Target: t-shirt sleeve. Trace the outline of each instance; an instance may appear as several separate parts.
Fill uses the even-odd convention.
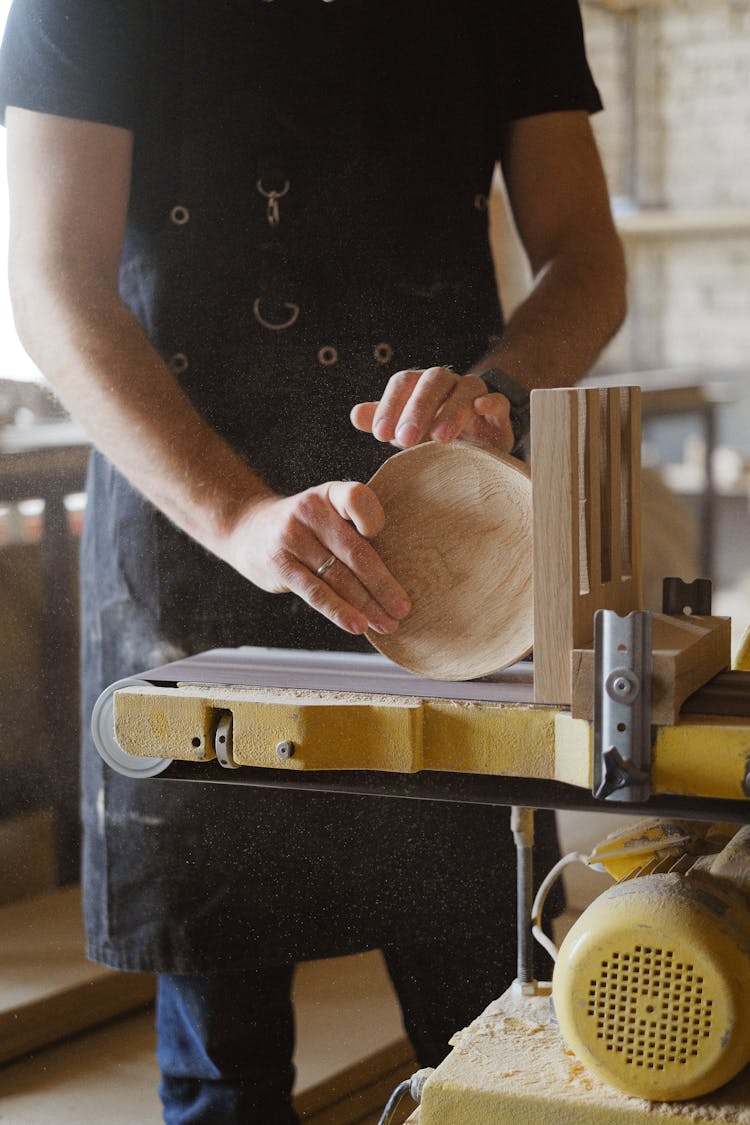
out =
[[[146,47],[144,29],[145,4],[140,0],[13,0],[0,50],[0,112],[4,116],[7,105],[133,129],[139,115]]]
[[[502,19],[496,30],[495,74],[504,120],[511,120],[543,113],[572,110],[582,110],[593,114],[603,106],[586,57],[583,28],[578,0],[524,0],[513,5],[514,15]],[[498,4],[496,10],[508,10],[512,5]]]

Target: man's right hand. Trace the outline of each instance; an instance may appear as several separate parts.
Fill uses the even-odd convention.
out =
[[[343,630],[359,635],[370,629],[380,633],[393,633],[411,608],[407,594],[390,573],[369,540],[383,528],[385,515],[377,496],[366,484],[333,480],[288,497],[274,495],[254,498],[235,522],[221,556],[254,584],[271,593],[294,593]]]

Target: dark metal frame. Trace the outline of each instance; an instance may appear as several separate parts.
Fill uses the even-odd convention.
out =
[[[163,772],[148,780],[152,782],[173,781],[239,785],[391,798],[499,805],[650,816],[661,815],[696,820],[750,823],[750,802],[707,798],[658,795],[641,803],[598,800],[588,790],[556,781],[430,771],[408,774],[399,774],[374,771],[306,771],[243,766],[229,771],[213,760],[205,763],[175,761]]]

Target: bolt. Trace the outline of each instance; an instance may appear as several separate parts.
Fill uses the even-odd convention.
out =
[[[289,740],[283,740],[277,744],[276,749],[277,756],[282,760],[286,760],[294,756],[295,750],[295,743]]]
[[[607,677],[604,688],[608,696],[613,699],[619,704],[632,704],[637,698],[641,687],[639,677],[631,670],[616,667]]]

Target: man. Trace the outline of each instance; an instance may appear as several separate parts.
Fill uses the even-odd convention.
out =
[[[363,482],[392,450],[426,440],[472,440],[510,451],[522,435],[524,387],[570,384],[588,368],[623,315],[623,264],[587,115],[600,105],[585,59],[576,1],[455,5],[425,0],[227,0],[222,4],[16,0],[3,46],[0,91],[6,114],[11,205],[11,284],[19,332],[32,356],[94,440],[83,557],[84,716],[106,684],[182,653],[234,644],[353,648],[367,627],[391,633],[409,611],[408,596],[368,542],[382,524],[383,509]],[[506,986],[513,973],[513,872],[508,860],[507,810],[278,792],[132,782],[108,772],[86,742],[83,769],[84,880],[90,955],[113,966],[159,972],[158,1032],[166,1122],[290,1122],[292,1026],[289,989],[294,961],[381,946],[421,1064],[435,1064],[447,1050],[447,1038]],[[504,326],[487,241],[486,195],[497,159],[502,163],[517,226],[538,280],[528,299]]]

